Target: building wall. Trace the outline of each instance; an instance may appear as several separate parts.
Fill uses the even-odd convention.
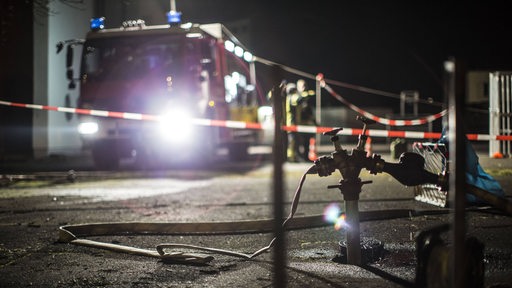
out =
[[[489,100],[489,77],[490,71],[483,71],[477,70],[479,71],[470,71],[467,73],[466,82],[467,87],[466,88],[467,93],[466,104],[476,104],[487,103]]]
[[[74,89],[68,89],[68,81],[66,77],[65,56],[65,49],[60,53],[56,55],[56,44],[60,41],[64,41],[69,39],[84,38],[89,29],[89,21],[93,14],[93,0],[84,0],[83,2],[70,5],[60,1],[50,1],[47,15],[35,15],[34,28],[34,54],[34,103],[53,106],[76,107],[79,88],[79,81],[74,82],[78,85]],[[39,157],[54,154],[75,154],[81,152],[81,143],[76,129],[77,119],[76,115],[52,111],[41,111],[33,110],[33,142],[34,156]],[[77,45],[74,55],[74,67],[75,77],[78,77],[81,47]]]

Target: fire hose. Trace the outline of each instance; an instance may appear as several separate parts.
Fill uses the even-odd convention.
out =
[[[266,246],[251,254],[240,253],[227,250],[176,243],[164,243],[156,246],[156,250],[144,249],[116,244],[102,242],[78,238],[83,237],[117,235],[203,235],[242,234],[271,232],[274,219],[263,219],[259,220],[227,222],[168,223],[142,222],[117,222],[84,224],[60,226],[58,242],[88,247],[104,249],[119,252],[156,258],[170,262],[196,264],[205,264],[213,260],[212,256],[194,253],[172,252],[166,252],[166,249],[175,248],[185,248],[199,250],[249,259],[253,258],[271,249],[273,244],[273,240]],[[301,178],[293,199],[289,216],[283,223],[284,229],[291,230],[321,227],[331,225],[323,220],[324,215],[318,215],[294,217],[298,205],[303,184],[308,173],[316,172],[313,165]],[[441,210],[431,210],[421,211],[405,209],[394,209],[396,210],[373,211],[362,211],[360,217],[360,221],[368,221],[418,216],[423,215],[444,214],[449,212]]]
[[[339,184],[328,186],[328,188],[339,188],[344,197],[347,209],[347,218],[357,222],[357,231],[348,233],[346,238],[354,238],[359,246],[359,221],[370,220],[374,215],[381,219],[393,215],[400,217],[411,217],[419,213],[408,210],[392,210],[385,213],[378,211],[378,216],[370,211],[361,214],[356,206],[361,190],[361,186],[372,181],[361,181],[359,174],[362,168],[367,169],[371,175],[384,172],[392,176],[400,183],[407,186],[414,186],[427,183],[435,184],[447,191],[448,171],[437,175],[424,169],[425,159],[417,153],[406,152],[401,155],[398,163],[389,163],[381,159],[380,155],[374,154],[369,157],[364,149],[367,126],[375,121],[361,116],[357,118],[363,123],[363,130],[359,137],[358,146],[349,153],[341,147],[340,140],[337,134],[343,128],[338,128],[323,134],[331,136],[335,151],[331,155],[318,158],[310,168],[302,176],[293,198],[288,217],[282,223],[284,229],[293,229],[308,228],[324,226],[323,215],[293,218],[298,207],[303,185],[308,174],[316,174],[322,177],[330,175],[338,169],[343,177]],[[245,233],[271,231],[276,219],[266,220],[229,222],[185,223],[147,223],[143,222],[127,223],[105,223],[63,226],[59,230],[59,241],[78,245],[106,249],[133,254],[160,258],[164,261],[183,263],[205,264],[214,259],[211,255],[179,252],[165,252],[169,249],[182,248],[205,251],[248,259],[251,259],[266,252],[272,248],[276,239],[272,239],[268,245],[251,254],[247,254],[228,250],[187,244],[173,243],[165,243],[155,246],[157,251],[89,240],[79,239],[80,236],[96,236],[118,234],[208,234]],[[490,204],[510,214],[512,205],[505,199],[501,199],[488,192],[473,186],[469,191],[479,198],[487,199]],[[360,251],[353,256],[349,255],[349,261],[359,265]],[[356,251],[352,243],[346,250]],[[437,213],[446,213],[446,211],[437,211]]]
[[[271,249],[273,245],[275,238],[266,246],[251,254],[247,254],[221,249],[186,244],[172,243],[165,243],[156,246],[156,251],[109,243],[77,238],[81,236],[93,236],[123,234],[147,234],[204,234],[249,233],[271,231],[274,220],[258,220],[254,221],[186,223],[157,223],[143,222],[121,223],[104,223],[63,226],[59,228],[59,242],[68,243],[76,245],[98,248],[144,256],[155,257],[170,262],[204,264],[214,260],[212,256],[193,253],[173,252],[166,252],[165,249],[174,248],[185,248],[206,251],[249,259],[257,256]],[[297,209],[303,184],[307,175],[316,166],[312,166],[301,178],[293,199],[289,216],[282,224],[287,229],[297,229],[307,227],[317,227],[324,226],[323,215],[293,218]]]
[[[206,254],[175,252],[166,252],[170,249],[180,248],[197,250],[248,259],[254,258],[270,250],[273,246],[275,238],[270,241],[268,245],[251,254],[247,254],[228,250],[187,244],[173,243],[163,243],[156,246],[156,250],[145,249],[78,238],[82,237],[118,235],[213,235],[258,233],[271,232],[273,227],[274,219],[264,219],[260,220],[251,220],[227,222],[166,223],[146,222],[116,222],[59,226],[59,242],[64,243],[108,250],[142,256],[158,258],[165,262],[195,264],[206,264],[213,260],[213,256]],[[294,230],[327,226],[331,224],[324,221],[324,215],[318,215],[294,217],[298,206],[303,185],[307,174],[319,174],[318,166],[320,162],[315,163],[303,175],[295,192],[288,217],[283,221],[283,227],[287,230]],[[408,209],[393,209],[389,210],[369,211],[360,211],[359,221],[370,221],[430,215],[447,214],[449,210],[425,210],[421,211]],[[487,200],[493,206],[512,215],[512,203],[476,187],[472,187],[469,192],[480,198]],[[396,169],[396,165],[388,164],[391,170]]]

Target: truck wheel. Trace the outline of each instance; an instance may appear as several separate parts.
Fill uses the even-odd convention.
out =
[[[147,149],[141,148],[137,152],[135,159],[136,167],[137,170],[159,170],[164,168],[167,161],[165,155],[161,155],[158,151],[148,151]]]
[[[98,144],[93,147],[92,152],[93,159],[95,167],[100,170],[115,170],[119,168],[119,157],[115,148],[110,145],[102,145]]]
[[[248,159],[249,157],[249,151],[248,153],[249,144],[247,143],[234,143],[230,145],[229,146],[229,156],[230,160],[235,161],[243,161]]]

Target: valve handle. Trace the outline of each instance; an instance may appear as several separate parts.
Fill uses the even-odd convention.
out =
[[[342,150],[339,137],[337,135],[338,132],[343,130],[343,128],[339,127],[341,128],[336,128],[329,131],[323,133],[323,135],[331,136],[331,142],[333,143],[335,150],[336,151],[340,151]]]
[[[339,127],[323,133],[323,135],[330,136],[334,136],[339,132],[343,130],[343,128]]]
[[[377,123],[375,120],[367,118],[368,117],[361,116],[359,115],[355,118],[358,120],[362,122],[367,125],[369,125]]]
[[[358,136],[359,140],[357,145],[356,150],[363,151],[364,151],[364,146],[366,142],[367,137],[366,135],[367,127],[368,125],[376,123],[376,121],[365,117],[363,116],[358,115],[356,118],[358,120],[362,122],[363,124],[363,128],[362,133]]]

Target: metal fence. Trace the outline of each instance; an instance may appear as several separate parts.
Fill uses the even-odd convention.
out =
[[[489,74],[489,87],[490,91],[489,98],[489,133],[491,137],[498,135],[503,135],[510,136],[512,131],[511,123],[512,87],[512,72],[494,72]],[[511,157],[511,141],[490,140],[489,145],[489,156],[492,157],[499,153],[505,157]]]

